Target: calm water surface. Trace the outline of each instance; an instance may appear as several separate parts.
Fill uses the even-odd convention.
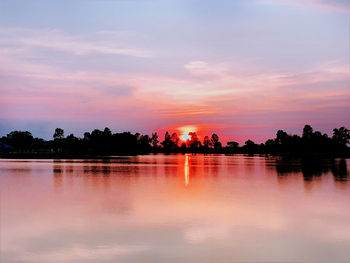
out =
[[[250,262],[350,262],[350,160],[295,161],[269,157],[181,155],[167,156],[166,155],[127,157],[111,160],[0,160],[1,200],[1,262],[46,262],[126,262],[141,263],[202,262],[207,263]]]

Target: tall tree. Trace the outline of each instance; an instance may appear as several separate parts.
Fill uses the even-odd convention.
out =
[[[338,129],[337,128],[333,129],[333,135],[332,139],[337,143],[344,145],[350,143],[350,132],[347,128],[343,127],[342,127]]]
[[[302,137],[305,139],[310,139],[312,137],[313,133],[313,128],[309,125],[305,125],[303,129],[303,133]]]
[[[173,133],[171,136],[171,140],[176,148],[177,146],[178,148],[178,146],[180,139],[178,135],[176,134],[178,133]]]
[[[161,144],[162,144],[165,151],[168,152],[170,151],[172,143],[171,137],[168,131],[165,133],[164,140]]]
[[[212,147],[212,142],[209,138],[208,136],[205,136],[203,140],[203,144],[204,148],[208,149],[208,148]]]
[[[61,139],[65,138],[64,137],[64,130],[60,128],[56,128],[54,133],[53,136],[54,140]]]
[[[189,134],[191,137],[191,139],[187,141],[189,146],[189,148],[190,148],[195,151],[199,151],[198,150],[201,145],[201,142],[200,142],[198,137],[196,133],[197,132],[190,132]]]
[[[112,134],[111,130],[107,127],[106,126],[103,132],[103,134],[105,137],[112,136]]]
[[[151,144],[153,148],[157,148],[158,146],[159,141],[159,137],[157,133],[157,132],[153,133],[152,132],[151,143]]]
[[[220,151],[222,149],[222,145],[220,141],[219,140],[219,136],[217,134],[213,133],[211,137],[211,140],[215,151]]]

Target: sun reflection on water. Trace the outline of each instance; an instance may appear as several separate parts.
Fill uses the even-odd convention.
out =
[[[185,157],[184,173],[185,177],[185,187],[188,187],[190,178],[190,167],[189,163],[190,155],[186,154]]]

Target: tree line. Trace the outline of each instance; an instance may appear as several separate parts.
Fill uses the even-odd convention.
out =
[[[224,147],[221,142],[218,135],[214,133],[210,136],[204,136],[202,142],[194,131],[189,133],[190,139],[184,142],[180,138],[176,133],[172,133],[166,132],[163,139],[160,138],[157,132],[151,134],[151,136],[128,132],[114,133],[107,127],[103,130],[95,129],[91,132],[85,132],[83,138],[76,137],[72,134],[65,136],[64,130],[60,128],[55,129],[52,140],[46,140],[39,138],[34,138],[30,132],[26,131],[13,131],[0,138],[0,152],[2,155],[19,153],[36,154],[59,156],[71,155],[80,156],[107,156],[123,154],[176,153],[218,153],[233,154],[237,153],[250,154],[303,155],[314,154],[324,154],[344,156],[350,156],[350,149],[348,145],[350,142],[350,132],[346,127],[335,128],[331,137],[318,131],[314,131],[310,125],[305,125],[302,132],[302,136],[290,134],[282,130],[278,130],[274,139],[269,139],[265,143],[257,144],[251,140],[248,140],[242,145],[234,141],[229,141]]]

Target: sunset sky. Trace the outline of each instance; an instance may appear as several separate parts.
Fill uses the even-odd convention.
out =
[[[330,134],[333,128],[343,126],[350,128],[350,69],[349,65],[350,0],[215,0],[62,0],[58,1],[38,0],[0,0],[0,137],[13,130],[29,130],[36,136],[51,138],[55,127],[64,128],[66,135],[73,133],[78,136],[95,128],[103,129],[107,126],[114,132],[129,130],[133,132],[150,133],[156,131],[162,134],[167,130],[181,132],[184,126],[194,127],[201,137],[216,131],[224,142],[230,139],[242,142],[248,138],[260,143],[275,135],[279,128],[291,133],[299,133],[306,122],[316,129]]]

